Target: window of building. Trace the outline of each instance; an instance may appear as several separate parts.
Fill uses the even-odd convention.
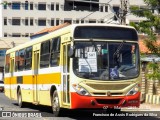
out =
[[[2,50],[1,48],[0,52],[0,56],[5,56],[6,50]]]
[[[7,6],[7,4],[3,4],[3,9],[7,9],[8,4]],[[5,3],[7,3],[7,1],[2,2]]]
[[[51,26],[54,26],[54,19],[51,19]]]
[[[38,21],[38,25],[41,26],[46,26],[46,20],[44,19],[39,19]]]
[[[26,18],[25,21],[25,25],[28,26],[28,18]]]
[[[4,18],[4,25],[7,25],[7,18]]]
[[[38,6],[38,10],[46,10],[46,4],[42,3],[39,3]]]
[[[59,5],[60,4],[56,3],[56,11],[59,11]]]
[[[51,52],[50,65],[53,66],[58,66],[59,65],[60,55],[60,44],[61,40],[60,42],[60,37],[56,37],[58,38],[54,38],[52,39],[51,48]]]
[[[84,23],[84,20],[81,20],[81,23]]]
[[[51,10],[54,10],[54,3],[51,3]]]
[[[20,6],[21,6],[20,2],[13,2],[12,5],[12,9],[15,10],[20,10]]]
[[[29,33],[25,33],[25,37],[29,37]]]
[[[65,18],[64,23],[68,23],[72,24],[72,20],[70,19],[66,19]]]
[[[25,49],[21,49],[19,52],[19,56],[18,69],[20,71],[24,70],[25,66]]]
[[[99,11],[102,12],[103,12],[103,6],[100,6]]]
[[[7,33],[4,33],[4,37],[7,37]]]
[[[40,68],[44,68],[49,67],[49,63],[50,51],[50,41],[49,40],[47,41],[42,43],[41,46],[40,60]]]
[[[33,26],[33,19],[30,19],[30,26]]]
[[[71,1],[69,0],[65,0],[64,6],[64,10],[67,11],[73,10],[77,10],[77,11],[81,10],[84,11],[82,10],[95,11],[99,11],[99,3],[98,5],[99,0],[85,0],[85,2],[72,0]]]
[[[26,70],[30,70],[32,66],[32,47],[28,47],[27,49],[26,47],[25,56],[25,68]]]
[[[76,20],[76,23],[79,23],[79,20]]]
[[[56,25],[59,25],[59,19],[56,20]]]
[[[21,23],[20,24],[20,19],[18,18],[13,18],[12,21],[12,25],[20,25]]]
[[[105,6],[105,12],[108,12],[108,6]]]
[[[120,13],[119,12],[120,7],[118,6],[113,6],[113,9],[116,14]]]
[[[96,23],[96,20],[89,20],[89,23]]]
[[[21,34],[19,33],[14,33],[13,32],[12,37],[21,37]]]
[[[6,59],[5,64],[5,72],[8,73],[9,73],[10,67],[10,55],[8,54],[7,53],[6,57],[5,61]]]
[[[28,2],[25,2],[25,10],[28,10],[29,5]]]
[[[30,3],[30,10],[33,10],[33,3]]]

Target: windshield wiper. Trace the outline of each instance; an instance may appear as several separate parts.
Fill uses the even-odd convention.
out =
[[[124,40],[123,43],[122,41],[113,55],[114,56],[119,55],[119,53],[123,46],[125,42]]]

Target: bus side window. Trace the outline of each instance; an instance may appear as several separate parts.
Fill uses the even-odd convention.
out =
[[[26,52],[25,57],[25,68],[26,70],[30,70],[32,66],[32,47],[28,47],[27,49],[26,47],[26,51],[25,54]]]
[[[45,68],[49,67],[49,63],[50,51],[50,41],[49,40],[47,41],[42,43],[41,46],[40,60],[40,68]]]
[[[60,44],[61,40],[60,42],[60,37],[56,37],[58,38],[54,38],[52,39],[51,50],[51,55],[50,62],[50,66],[58,66],[59,65],[60,55]]]
[[[5,64],[6,62],[5,67],[5,72],[8,73],[9,73],[10,65],[10,55],[8,53],[6,56],[6,60]]]
[[[21,49],[19,52],[19,58],[18,67],[19,65],[18,69],[19,71],[23,71],[24,70],[25,58],[24,59],[25,53],[25,49]]]
[[[17,72],[19,68],[19,51],[16,51],[15,60],[15,72]]]

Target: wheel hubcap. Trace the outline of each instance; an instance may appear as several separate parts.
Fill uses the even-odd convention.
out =
[[[58,96],[55,96],[53,99],[53,106],[52,104],[53,108],[52,106],[53,110],[54,111],[59,111],[59,105]]]

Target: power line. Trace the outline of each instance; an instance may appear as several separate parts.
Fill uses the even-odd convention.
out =
[[[110,2],[114,0],[110,0],[109,2],[105,3],[93,2],[92,0],[91,4],[92,3],[102,4],[109,5]],[[96,12],[97,11],[95,11],[91,13],[79,20],[83,20],[89,16]],[[77,0],[75,1],[82,2],[87,3],[85,2],[89,3],[86,1],[81,1]]]

